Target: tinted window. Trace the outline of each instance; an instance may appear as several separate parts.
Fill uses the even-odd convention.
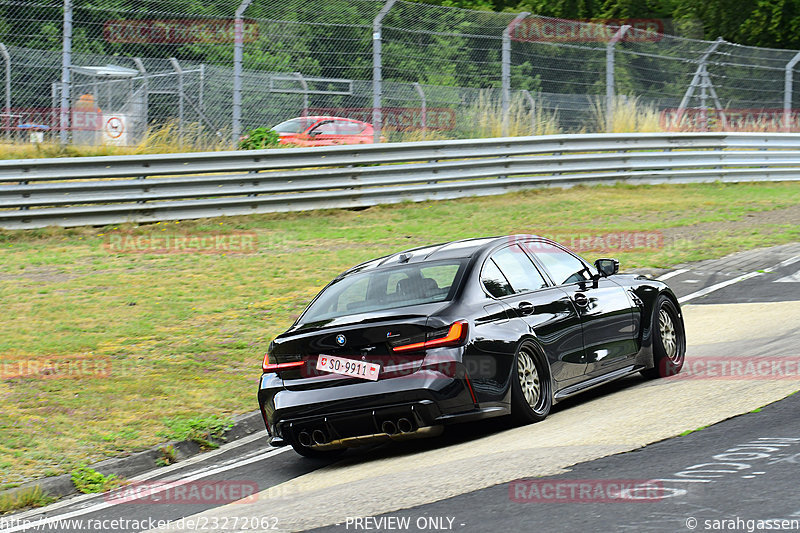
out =
[[[484,265],[481,277],[481,281],[488,292],[493,296],[497,298],[513,294],[513,289],[503,274],[492,259],[488,259]]]
[[[588,279],[587,270],[584,264],[574,256],[563,250],[550,244],[539,242],[526,243],[526,248],[542,263],[557,285],[574,283]]]
[[[451,299],[459,282],[464,260],[458,260],[398,265],[387,268],[357,272],[339,279],[329,285],[307,309],[301,318],[300,323],[315,322],[352,314],[437,302]]]
[[[529,258],[518,245],[513,245],[497,252],[491,257],[510,283],[516,293],[526,292],[539,289],[547,286],[546,282]]]

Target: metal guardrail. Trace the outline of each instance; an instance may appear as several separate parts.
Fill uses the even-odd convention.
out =
[[[0,227],[9,229],[147,222],[273,212],[352,207],[497,194],[537,187],[624,182],[642,184],[730,181],[784,181],[800,179],[800,135],[736,133],[629,133],[544,136],[247,151],[0,161]]]

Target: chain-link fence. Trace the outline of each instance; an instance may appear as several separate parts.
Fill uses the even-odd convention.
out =
[[[342,116],[374,124],[374,139],[401,140],[463,138],[567,132],[674,130],[728,130],[799,131],[800,124],[794,109],[793,73],[800,57],[796,51],[765,49],[667,34],[664,21],[609,21],[605,24],[544,18],[531,14],[476,11],[397,0],[242,0],[232,3],[215,0],[108,1],[73,5],[71,0],[0,0],[0,64],[3,68],[0,125],[5,140],[51,140],[79,144],[136,144],[155,131],[169,141],[208,139],[232,145],[246,131],[307,115]],[[687,21],[677,21],[669,31],[680,34]]]

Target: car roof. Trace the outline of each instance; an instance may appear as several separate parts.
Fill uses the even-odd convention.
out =
[[[290,120],[305,119],[312,121],[325,120],[342,120],[347,121],[365,123],[359,120],[346,117],[342,117],[325,115],[309,115],[307,116],[296,117],[282,122],[286,122]]]
[[[535,235],[508,235],[491,237],[466,239],[419,247],[406,250],[362,263],[342,273],[339,277],[345,276],[357,272],[400,264],[407,264],[452,259],[467,259],[499,244],[532,239],[548,240]]]

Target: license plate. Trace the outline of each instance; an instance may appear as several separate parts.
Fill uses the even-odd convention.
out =
[[[333,356],[324,355],[320,355],[317,362],[316,369],[319,370],[337,374],[369,380],[377,381],[380,371],[380,364],[371,363]]]

